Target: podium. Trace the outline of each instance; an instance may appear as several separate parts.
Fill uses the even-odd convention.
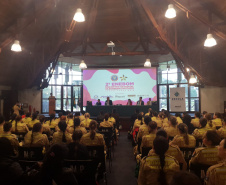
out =
[[[56,100],[55,96],[50,96],[49,99],[49,115],[54,114],[55,114],[55,110]]]

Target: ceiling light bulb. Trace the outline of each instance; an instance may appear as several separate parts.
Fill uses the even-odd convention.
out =
[[[207,38],[204,43],[204,46],[207,47],[211,47],[217,45],[217,43],[215,39],[214,39],[212,34],[207,34]]]
[[[76,11],[76,12],[73,19],[74,20],[78,22],[84,22],[85,20],[85,18],[83,14],[81,9],[79,7]]]
[[[150,59],[146,59],[145,64],[144,62],[144,67],[151,67],[151,64]]]
[[[87,67],[87,66],[84,61],[85,60],[82,60],[79,66],[80,69],[86,69]]]
[[[186,71],[189,72],[191,70],[188,68],[186,68]]]
[[[13,45],[11,46],[11,50],[17,52],[21,52],[22,50],[22,48],[21,48],[19,40],[15,40]]]
[[[197,83],[197,81],[194,75],[191,75],[190,80],[189,78],[189,83],[192,84]]]
[[[165,17],[171,19],[171,18],[175,18],[176,16],[176,10],[174,9],[174,5],[173,4],[169,4],[168,7],[168,8],[165,14]]]

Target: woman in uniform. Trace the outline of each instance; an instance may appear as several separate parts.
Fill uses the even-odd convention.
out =
[[[219,130],[218,128],[217,132],[221,138],[226,138],[226,116],[223,121],[223,125]]]
[[[182,119],[181,118],[181,114],[180,113],[176,113],[175,116],[177,120],[178,124],[183,123]]]
[[[82,134],[86,134],[87,132],[87,130],[83,127],[80,126],[80,120],[78,117],[74,119],[74,123],[73,127],[69,127],[68,130],[69,133],[72,134],[77,130],[81,130],[82,132]]]
[[[92,120],[90,118],[90,114],[89,113],[85,113],[84,117],[85,115],[85,119],[81,122],[81,126],[84,127],[88,128],[90,123]]]
[[[191,116],[189,114],[185,114],[183,120],[183,122],[187,125],[188,129],[188,134],[192,134],[194,132],[195,128],[193,124],[191,124]]]
[[[164,129],[167,133],[168,137],[174,137],[178,134],[177,123],[178,125],[176,117],[172,116],[171,115],[169,122],[169,127],[165,127]]]
[[[15,122],[13,122],[12,126],[12,130],[13,132],[22,133],[27,133],[29,130],[25,122],[24,124],[22,121],[22,118],[19,114],[16,118]]]
[[[205,118],[201,118],[200,121],[199,126],[200,128],[199,129],[195,129],[193,133],[193,136],[197,139],[202,139],[206,133],[208,129],[206,127],[207,123],[207,119]]]
[[[200,112],[195,112],[195,118],[191,120],[191,122],[194,126],[194,127],[198,128],[199,126]]]
[[[212,120],[212,118],[211,114],[207,113],[206,115],[205,113],[205,118],[207,119],[207,123],[206,128],[209,130],[216,130],[216,126]]]
[[[139,127],[143,124],[142,119],[142,115],[143,114],[139,113],[136,120],[135,120],[133,128],[133,132],[136,128],[138,128],[137,130],[138,132]]]
[[[144,124],[140,126],[137,136],[137,140],[140,139],[142,139],[142,137],[149,134],[149,129],[148,125],[150,121],[151,123],[151,117],[149,116],[145,116],[144,119]]]
[[[214,118],[213,121],[217,129],[221,127],[222,127],[222,125],[221,114],[219,112],[215,112],[214,116],[212,117]]]
[[[51,131],[48,123],[45,122],[45,116],[43,115],[42,114],[39,118],[40,123],[42,124],[43,132],[45,134],[49,137],[51,135]]]
[[[188,134],[188,129],[186,125],[187,124],[182,123],[180,124],[179,124],[177,128],[178,128],[179,134],[175,136],[173,140],[170,143],[170,145],[176,145],[181,148],[182,147],[190,148],[194,148],[196,145],[196,140],[194,136]]]
[[[29,129],[32,129],[34,124],[39,123],[39,120],[37,118],[37,114],[35,113],[32,114],[32,119],[28,124]]]
[[[27,114],[26,112],[26,117],[22,119],[23,123],[29,124],[28,123],[32,120],[31,116],[31,113],[29,111]]]
[[[55,114],[51,114],[50,116],[50,120],[46,122],[48,123],[46,124],[49,124],[50,128],[55,128],[58,124],[58,123],[55,118]]]
[[[73,114],[71,112],[68,116],[67,124],[69,128],[74,126]]]
[[[153,143],[153,149],[154,153],[153,153],[149,156],[143,158],[141,162],[138,180],[138,185],[147,185],[151,184],[156,185],[165,185],[169,183],[171,179],[174,172],[179,170],[179,163],[172,157],[165,154],[168,150],[169,146],[167,139],[163,137],[159,136],[157,137],[156,137]]]
[[[60,130],[56,132],[53,134],[53,138],[52,143],[55,144],[66,144],[64,143],[68,144],[72,142],[72,138],[71,134],[67,132],[67,125],[65,121],[60,121],[58,124],[58,126]]]
[[[42,146],[48,148],[49,146],[49,141],[46,134],[42,134],[43,128],[42,129],[42,124],[40,123],[35,123],[32,129],[32,131],[30,131],[25,135],[24,140],[24,145],[27,146],[41,147]]]
[[[104,118],[103,122],[100,123],[100,127],[113,127],[113,125],[109,120],[109,115],[107,112],[104,116]]]
[[[222,161],[217,164],[210,167],[207,171],[206,180],[206,184],[209,185],[225,185],[226,179],[226,139],[223,139],[218,147],[218,155]]]

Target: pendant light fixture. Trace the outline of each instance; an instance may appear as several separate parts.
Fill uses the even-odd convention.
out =
[[[204,43],[204,46],[207,47],[212,47],[216,45],[217,45],[217,43],[215,39],[214,39],[212,34],[207,34],[207,38]]]
[[[165,17],[171,19],[176,17],[176,10],[174,9],[174,5],[173,4],[169,4],[168,7],[168,8],[165,14]]]
[[[22,50],[22,48],[21,48],[19,40],[15,40],[13,45],[11,46],[11,50],[17,52],[21,52]]]
[[[189,78],[189,83],[192,84],[198,83],[197,82],[197,80],[194,75],[191,75],[190,80]]]
[[[188,68],[186,68],[186,71],[189,72],[191,70]]]
[[[82,60],[79,66],[80,69],[86,69],[87,67],[87,66],[84,61],[85,60]]]
[[[150,59],[146,59],[145,64],[144,62],[144,67],[151,67],[151,64]]]
[[[81,9],[79,7],[76,11],[76,12],[73,19],[74,20],[77,22],[84,22],[85,20],[85,18],[83,14]]]

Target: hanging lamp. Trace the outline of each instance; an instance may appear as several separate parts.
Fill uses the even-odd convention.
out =
[[[21,48],[19,40],[15,40],[12,46],[11,45],[11,50],[17,52],[21,52],[22,50],[22,48]]]
[[[144,67],[151,67],[151,64],[150,59],[146,59],[145,64],[144,62]]]
[[[87,67],[87,66],[84,61],[85,60],[82,60],[79,66],[80,69],[86,69]]]
[[[194,75],[191,75],[190,80],[189,78],[189,83],[192,84],[198,83],[197,82],[197,80]]]
[[[212,47],[216,45],[217,45],[217,43],[212,34],[207,34],[207,38],[204,43],[204,46],[207,47]]]
[[[173,4],[169,4],[168,7],[168,8],[165,14],[165,17],[171,19],[176,17],[176,10],[174,9],[174,5]]]
[[[78,8],[76,11],[76,12],[73,19],[74,20],[77,22],[84,22],[85,20],[84,14],[82,13],[82,9]]]

